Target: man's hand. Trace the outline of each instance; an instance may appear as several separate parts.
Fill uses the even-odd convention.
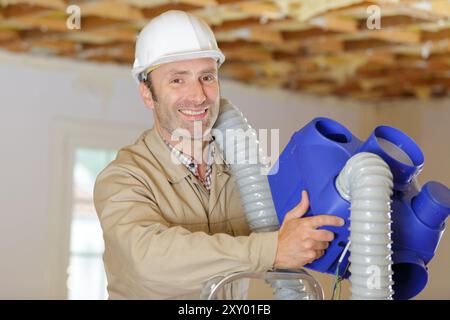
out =
[[[303,190],[301,201],[297,206],[287,213],[279,231],[277,252],[274,264],[274,268],[283,269],[291,269],[300,268],[309,263],[323,256],[324,252],[328,247],[330,241],[334,240],[334,234],[326,230],[315,230],[322,226],[343,226],[345,222],[341,218],[330,215],[319,215],[311,217],[300,218],[308,211],[309,205],[309,200],[307,192]]]

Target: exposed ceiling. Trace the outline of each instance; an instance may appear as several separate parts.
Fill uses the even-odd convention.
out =
[[[323,95],[349,96],[361,99],[378,100],[396,97],[417,97],[422,98],[450,96],[450,0],[409,0],[385,1],[335,0],[248,0],[244,1],[228,0],[150,0],[76,1],[54,0],[0,0],[0,48],[11,51],[53,56],[61,56],[92,61],[124,64],[131,67],[134,57],[134,45],[137,32],[153,17],[169,9],[179,9],[189,11],[204,18],[211,26],[227,59],[221,70],[221,75],[244,82],[264,86],[275,86]],[[72,21],[69,5],[78,5],[81,13],[80,29],[68,29],[66,22]],[[376,13],[381,12],[380,29],[377,29]]]

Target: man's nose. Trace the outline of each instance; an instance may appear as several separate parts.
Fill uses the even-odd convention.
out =
[[[206,99],[206,95],[202,84],[200,81],[194,81],[190,88],[189,89],[189,99],[193,104],[198,105],[202,104]]]

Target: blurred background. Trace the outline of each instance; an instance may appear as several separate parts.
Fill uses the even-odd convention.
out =
[[[220,70],[222,95],[239,107],[255,129],[280,129],[280,152],[287,143],[292,134],[315,117],[326,116],[341,122],[363,141],[378,124],[391,125],[405,132],[421,146],[426,161],[418,181],[436,180],[450,186],[450,0],[427,1],[413,0],[396,1],[304,0],[241,1],[229,0],[145,0],[89,1],[39,0],[0,1],[0,144],[1,149],[0,190],[0,299],[103,299],[107,297],[105,276],[102,262],[103,242],[101,229],[92,203],[92,188],[97,175],[115,156],[118,149],[134,142],[141,132],[153,125],[153,115],[145,108],[131,74],[136,34],[151,18],[169,9],[186,10],[205,19],[213,29],[227,60]],[[444,233],[434,259],[429,265],[429,283],[417,299],[450,299],[450,234]],[[250,298],[271,299],[270,288],[257,282],[252,285]],[[311,272],[321,283],[328,299],[331,293],[333,277]],[[348,298],[348,283],[344,282],[342,298]]]

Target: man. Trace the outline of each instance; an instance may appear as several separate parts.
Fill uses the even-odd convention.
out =
[[[153,111],[155,123],[153,128],[144,132],[133,145],[121,149],[116,158],[97,178],[94,193],[95,206],[103,229],[105,244],[104,262],[108,279],[108,290],[110,299],[178,299],[199,298],[200,291],[207,280],[217,276],[242,271],[262,272],[275,268],[299,268],[322,256],[333,236],[332,232],[315,229],[324,225],[343,226],[342,218],[324,215],[300,219],[309,207],[307,193],[303,192],[301,203],[288,214],[279,231],[250,233],[235,183],[210,132],[219,114],[220,98],[218,68],[224,60],[212,32],[204,22],[189,14],[179,11],[168,11],[153,19],[141,32],[137,41],[133,73],[139,84],[140,93],[146,106]],[[246,291],[236,286],[224,293],[223,298],[243,297]],[[186,149],[174,136],[177,131],[191,143]]]

